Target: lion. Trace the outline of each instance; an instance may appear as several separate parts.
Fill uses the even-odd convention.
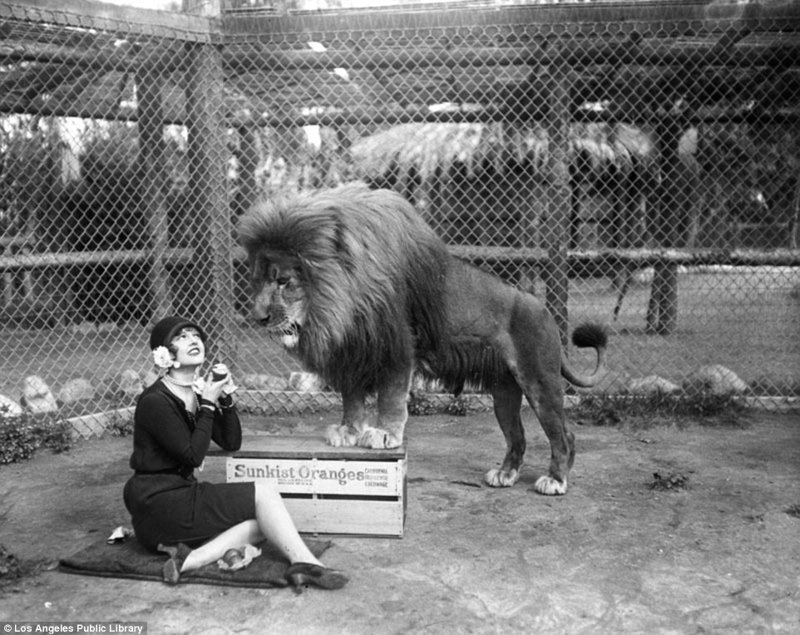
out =
[[[239,220],[239,241],[247,253],[253,293],[253,319],[303,364],[341,394],[343,407],[342,423],[330,426],[325,434],[330,445],[393,449],[403,444],[409,393],[414,373],[437,380],[457,396],[467,385],[492,394],[495,415],[507,443],[503,465],[484,474],[487,485],[508,488],[518,481],[527,444],[520,414],[524,394],[546,434],[551,448],[550,470],[535,481],[535,491],[548,495],[566,494],[568,474],[575,457],[574,435],[566,428],[561,377],[582,388],[596,385],[605,374],[606,332],[597,324],[580,325],[573,333],[573,344],[596,349],[597,363],[592,375],[579,375],[566,360],[555,320],[537,298],[454,256],[412,205],[395,191],[370,189],[363,184],[350,184],[321,192],[256,204]],[[377,422],[371,421],[365,398],[377,394]]]

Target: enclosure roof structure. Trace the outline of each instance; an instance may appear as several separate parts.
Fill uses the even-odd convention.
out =
[[[163,116],[167,123],[185,123],[184,73],[195,45],[222,44],[226,116],[231,126],[353,123],[478,122],[542,119],[548,108],[541,98],[549,88],[539,74],[544,66],[569,66],[573,115],[578,120],[642,121],[658,115],[665,102],[678,92],[690,95],[701,118],[743,119],[767,113],[771,120],[796,119],[798,108],[792,97],[800,92],[800,9],[793,3],[645,2],[481,7],[473,4],[427,5],[380,11],[348,10],[278,15],[231,12],[217,18],[133,9],[82,0],[0,3],[0,55],[1,112],[128,120],[137,119],[135,85],[144,72],[162,76]],[[605,101],[602,115],[583,106]],[[460,106],[454,109],[432,109],[441,102]]]

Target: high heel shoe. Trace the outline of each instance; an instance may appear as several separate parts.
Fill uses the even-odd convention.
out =
[[[162,576],[165,583],[172,585],[177,584],[180,579],[181,569],[184,562],[192,550],[188,546],[183,543],[178,543],[176,546],[159,544],[157,550],[166,553],[170,556],[163,566],[162,571]]]
[[[350,580],[343,572],[311,563],[297,562],[292,564],[287,568],[286,575],[286,579],[293,587],[296,593],[301,593],[303,588],[309,585],[316,586],[324,589],[333,590],[343,588]]]

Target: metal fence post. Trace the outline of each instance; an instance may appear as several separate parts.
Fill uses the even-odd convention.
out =
[[[233,256],[234,244],[226,181],[226,172],[229,154],[225,136],[224,119],[222,54],[220,48],[213,44],[192,44],[189,53],[189,61],[185,87],[188,125],[188,152],[190,204],[189,208],[198,220],[198,240],[195,251],[198,270],[195,306],[201,309],[211,340],[210,360],[235,364],[237,353],[236,339],[233,329],[234,314]]]
[[[156,72],[144,70],[136,74],[138,109],[139,154],[136,168],[138,186],[141,193],[140,204],[147,220],[149,257],[147,266],[152,296],[152,312],[150,318],[153,323],[162,317],[173,312],[169,286],[169,275],[166,268],[166,254],[169,245],[168,224],[165,196],[167,181],[163,132],[163,114],[161,102],[162,79]]]
[[[696,185],[696,177],[691,166],[684,165],[679,154],[678,147],[682,135],[691,124],[681,97],[677,100],[670,111],[661,118],[656,132],[660,149],[661,177],[656,204],[657,216],[654,231],[655,242],[662,247],[681,247],[686,245],[691,223],[691,213]],[[651,297],[649,302],[646,322],[648,332],[664,335],[671,335],[677,327],[678,311],[678,265],[665,259],[655,263]]]
[[[556,321],[563,344],[567,343],[568,323],[568,306],[569,290],[567,253],[571,204],[571,192],[569,168],[569,129],[571,118],[569,104],[568,67],[560,60],[542,67],[542,85],[551,87],[547,101],[547,114],[543,122],[549,139],[546,195],[546,213],[543,241],[548,253],[548,261],[542,272],[546,285],[546,304]]]

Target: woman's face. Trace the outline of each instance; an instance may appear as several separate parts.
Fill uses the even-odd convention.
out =
[[[177,362],[182,366],[194,366],[202,364],[205,360],[205,348],[201,337],[198,331],[191,327],[186,327],[179,332],[170,342],[170,348]]]

